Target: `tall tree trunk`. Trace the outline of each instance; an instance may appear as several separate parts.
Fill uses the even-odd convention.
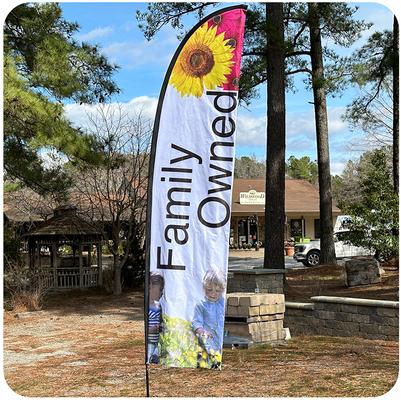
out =
[[[317,150],[319,181],[320,215],[321,247],[320,254],[320,263],[336,263],[335,250],[333,236],[332,203],[330,164],[328,129],[328,123],[326,99],[324,80],[324,72],[319,13],[319,3],[308,3],[309,25],[311,53],[312,75],[312,82],[314,101],[315,118],[317,142]]]
[[[114,270],[113,277],[113,295],[119,295],[122,293],[121,274],[121,265],[118,254],[116,256],[114,253],[113,258],[113,272]]]
[[[399,27],[397,18],[394,15],[393,26],[393,36],[394,40],[393,47],[393,168],[394,190],[397,195],[399,191]]]
[[[268,84],[267,83],[268,105],[266,176],[265,237],[264,268],[284,269],[284,238],[285,216],[284,201],[285,197],[285,94],[284,61],[284,42],[283,3],[266,3],[266,15],[267,53],[266,51]]]

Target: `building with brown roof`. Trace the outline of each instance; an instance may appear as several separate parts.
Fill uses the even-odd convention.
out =
[[[234,179],[232,200],[230,245],[237,245],[242,242],[251,243],[256,239],[264,244],[265,225],[264,221],[265,187],[265,179]],[[319,194],[317,188],[305,180],[287,179],[285,185],[286,238],[295,237],[305,237],[313,239],[320,237],[319,220]],[[29,196],[29,206],[23,207],[24,195],[20,198],[14,193],[9,196],[5,193],[4,202],[4,211],[9,220],[13,222],[29,224],[29,226],[44,220],[52,213],[52,206],[38,199],[32,207],[33,197]],[[84,210],[85,202],[82,198],[76,197],[74,203],[80,209]],[[341,214],[341,210],[334,206],[332,207],[333,225],[337,216]]]
[[[234,179],[232,201],[230,245],[237,245],[240,243],[251,243],[256,239],[264,243],[265,179]],[[286,221],[285,234],[286,238],[295,237],[304,237],[315,239],[320,238],[319,220],[320,216],[319,205],[319,192],[312,184],[304,180],[286,179],[285,184],[285,207]],[[334,205],[332,209],[333,221],[333,225],[337,217],[342,211]]]

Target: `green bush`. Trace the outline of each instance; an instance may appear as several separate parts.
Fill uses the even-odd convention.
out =
[[[364,163],[360,162],[359,171],[360,196],[347,204],[344,211],[352,216],[349,226],[350,231],[347,235],[348,241],[355,245],[368,248],[383,260],[387,260],[393,257],[398,257],[399,253],[399,217],[398,219],[399,205],[398,194],[394,192],[391,165],[387,149],[377,149],[364,155]]]

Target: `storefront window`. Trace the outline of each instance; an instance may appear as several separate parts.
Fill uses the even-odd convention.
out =
[[[301,237],[303,236],[302,227],[302,219],[292,219],[290,222],[291,233],[291,237]]]

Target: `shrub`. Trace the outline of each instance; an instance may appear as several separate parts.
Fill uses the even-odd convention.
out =
[[[42,309],[43,301],[48,289],[39,275],[35,275],[23,262],[6,259],[6,271],[4,278],[4,284],[6,293],[9,297],[9,307],[15,311],[36,311]]]
[[[398,257],[399,236],[398,232],[399,228],[398,211],[398,194],[394,192],[392,181],[392,175],[391,164],[388,159],[388,151],[385,149],[377,149],[366,154],[364,163],[360,162],[358,171],[359,175],[360,196],[352,201],[348,202],[344,208],[345,212],[351,215],[351,220],[348,226],[350,231],[347,235],[348,241],[355,245],[365,247],[371,250],[383,260],[388,260],[394,257]]]

